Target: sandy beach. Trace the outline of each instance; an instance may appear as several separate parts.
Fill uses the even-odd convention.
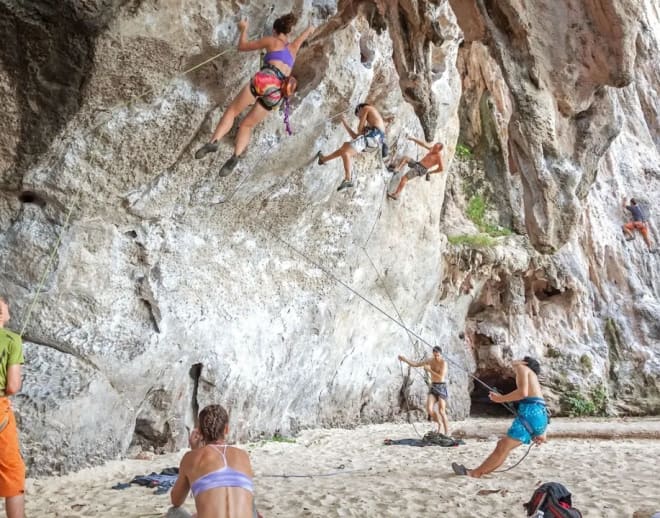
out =
[[[587,517],[631,517],[636,510],[645,507],[660,510],[660,483],[658,477],[658,460],[660,456],[660,419],[553,420],[549,442],[541,447],[534,447],[527,458],[512,471],[477,480],[453,476],[449,465],[454,460],[473,468],[493,449],[498,434],[507,429],[508,419],[472,419],[452,426],[456,436],[464,436],[466,444],[455,448],[394,446],[383,446],[383,439],[416,438],[415,430],[408,424],[365,425],[352,430],[326,429],[303,431],[293,443],[266,441],[247,445],[255,473],[257,505],[265,518],[286,517],[525,517],[522,506],[540,482],[560,481],[573,493],[574,504]],[[119,491],[110,488],[118,482],[128,482],[135,476],[177,465],[183,452],[143,460],[125,459],[65,476],[27,480],[27,512],[29,517],[119,517],[130,518],[162,516],[169,506],[169,495],[153,495],[153,489],[135,486]],[[525,452],[520,447],[511,457],[505,467],[515,463]],[[429,423],[417,423],[416,428],[422,433],[430,429]],[[312,478],[286,477],[282,475],[333,475]],[[192,511],[195,505],[190,498],[186,507]]]

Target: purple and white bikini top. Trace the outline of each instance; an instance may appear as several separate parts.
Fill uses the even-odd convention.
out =
[[[253,482],[251,478],[245,474],[228,466],[226,456],[227,444],[222,451],[217,446],[211,445],[222,457],[224,462],[224,467],[206,474],[194,481],[191,485],[191,489],[194,497],[201,493],[212,489],[224,487],[239,487],[253,493],[254,489]]]
[[[264,57],[264,62],[269,63],[276,60],[286,64],[291,68],[293,67],[295,59],[290,50],[289,49],[289,44],[287,43],[284,48],[275,51],[271,51],[267,53]]]

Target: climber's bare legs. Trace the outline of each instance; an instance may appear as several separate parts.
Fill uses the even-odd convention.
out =
[[[251,92],[249,83],[247,84],[227,108],[221,118],[215,130],[210,142],[216,142],[225,136],[231,129],[234,123],[235,118],[250,105],[255,103],[256,99]]]
[[[324,164],[341,156],[345,174],[345,181],[350,182],[352,177],[351,173],[352,157],[356,155],[357,151],[352,146],[350,142],[345,142],[339,149],[327,156],[321,155],[319,157],[319,163]]]
[[[246,117],[241,121],[237,135],[235,145],[234,155],[238,157],[244,152],[250,140],[252,129],[269,115],[270,112],[258,102],[252,107],[252,108]]]

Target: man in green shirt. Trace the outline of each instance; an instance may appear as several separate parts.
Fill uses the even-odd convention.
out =
[[[0,296],[0,453],[0,497],[5,497],[5,507],[7,518],[24,518],[24,496],[25,466],[21,456],[15,419],[8,396],[15,394],[21,389],[21,366],[24,362],[22,347],[22,342],[20,336],[4,328],[10,317],[8,305],[5,299]]]

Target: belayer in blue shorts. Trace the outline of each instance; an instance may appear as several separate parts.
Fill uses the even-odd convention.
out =
[[[517,360],[512,363],[516,376],[516,389],[508,394],[502,395],[495,392],[489,392],[489,399],[496,403],[505,403],[518,402],[518,407],[515,418],[505,437],[499,440],[495,449],[481,465],[475,469],[470,470],[460,464],[452,463],[452,469],[458,475],[465,475],[477,478],[492,472],[502,465],[511,451],[522,444],[529,444],[533,441],[537,444],[545,443],[546,437],[545,433],[548,423],[548,414],[538,378],[540,371],[540,365],[536,359],[527,356],[522,360]]]

